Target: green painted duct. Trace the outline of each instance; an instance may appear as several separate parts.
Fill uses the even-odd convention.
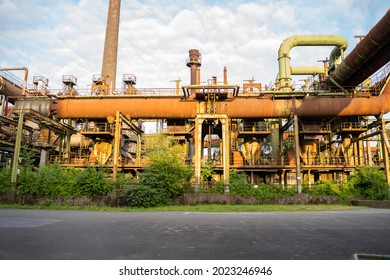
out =
[[[339,51],[334,50],[330,53],[335,57],[331,57],[332,61],[336,60],[340,55],[343,56],[343,53],[348,46],[348,40],[342,36],[336,35],[302,35],[300,36],[293,36],[288,38],[283,41],[280,47],[278,52],[279,68],[279,79],[280,89],[284,91],[290,91],[292,86],[291,79],[290,55],[290,51],[293,47],[298,46],[335,46]]]
[[[323,66],[292,66],[291,65],[290,70],[291,75],[310,75],[321,74],[325,74],[325,70]]]

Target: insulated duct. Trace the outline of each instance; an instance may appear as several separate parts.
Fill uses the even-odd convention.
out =
[[[346,86],[355,87],[373,74],[390,60],[390,8],[385,15],[369,32],[356,46],[340,65],[335,70],[330,76],[329,81],[335,85],[340,86]]]
[[[372,96],[368,98],[344,97],[339,98],[329,97],[318,97],[308,96],[301,100],[295,99],[273,99],[242,96],[238,96],[231,100],[227,101],[220,101],[215,104],[215,113],[227,114],[230,118],[288,118],[292,115],[296,115],[300,117],[312,117],[357,116],[378,115],[390,112],[390,93],[389,76],[380,96]],[[194,118],[196,114],[201,113],[202,103],[195,100],[184,100],[179,97],[174,96],[170,97],[154,97],[136,96],[132,97],[124,96],[105,96],[100,98],[92,97],[79,97],[60,99],[57,100],[57,114],[59,119],[68,118],[73,118],[104,119],[110,116],[115,116],[117,110],[118,111],[133,118],[152,118],[177,119]]]
[[[17,67],[15,68],[0,68],[0,70],[5,71],[23,71],[25,72],[23,81],[23,85],[22,88],[8,80],[7,78],[0,75],[0,94],[4,94],[6,96],[14,96],[25,95],[27,86],[28,74],[28,69],[25,67]]]
[[[348,46],[348,41],[344,37],[336,35],[303,35],[301,36],[293,36],[288,38],[284,40],[280,46],[278,53],[279,67],[279,79],[280,89],[284,91],[290,91],[292,86],[291,80],[290,63],[290,51],[293,47],[298,46],[336,46],[334,50],[330,53],[333,57],[330,59],[334,62],[337,58],[337,56],[343,56],[343,53]]]

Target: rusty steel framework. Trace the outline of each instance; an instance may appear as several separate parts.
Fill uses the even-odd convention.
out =
[[[13,181],[17,180],[18,159],[21,145],[28,145],[35,148],[41,164],[49,164],[54,161],[64,166],[84,167],[94,165],[110,168],[115,179],[119,171],[134,172],[141,171],[145,163],[143,149],[150,137],[143,132],[143,122],[150,121],[162,123],[162,132],[170,135],[182,145],[186,162],[194,166],[195,174],[194,179],[195,191],[203,183],[201,179],[202,162],[208,162],[217,168],[215,179],[224,181],[225,191],[229,191],[229,170],[233,168],[245,172],[252,183],[271,182],[283,185],[295,184],[300,192],[303,181],[310,183],[322,179],[342,180],[358,166],[380,166],[385,172],[390,184],[389,159],[390,146],[388,139],[387,122],[384,117],[390,110],[390,11],[379,21],[348,55],[344,54],[349,42],[341,36],[293,36],[283,41],[278,52],[279,72],[274,85],[270,88],[250,80],[242,85],[228,83],[226,66],[223,72],[223,82],[219,84],[215,76],[208,85],[200,83],[200,70],[203,58],[199,50],[191,48],[186,64],[190,69],[190,83],[179,90],[180,80],[176,81],[176,89],[135,89],[136,77],[131,74],[125,74],[123,79],[124,89],[115,88],[115,83],[119,25],[120,0],[110,0],[102,72],[96,79],[88,93],[83,93],[74,89],[77,79],[72,76],[64,76],[63,81],[65,90],[59,93],[52,93],[45,90],[33,95],[26,87],[28,72],[26,68],[0,69],[0,156],[0,164],[13,166]],[[289,53],[292,47],[309,46],[334,46],[329,59],[324,61],[324,67],[310,66],[299,67],[291,65]],[[22,86],[18,85],[1,70],[25,70],[26,76]],[[303,87],[295,88],[291,75],[311,75]]]

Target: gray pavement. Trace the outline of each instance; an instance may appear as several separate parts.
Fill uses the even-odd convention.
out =
[[[358,252],[390,255],[390,209],[368,209],[348,211],[324,212],[271,212],[207,213],[185,212],[112,212],[66,211],[0,209],[0,259],[40,259],[49,260],[76,259],[106,260],[131,259],[144,260],[153,259],[204,260],[227,259],[265,259],[269,260],[310,259],[320,260],[333,259],[351,259],[353,254]]]

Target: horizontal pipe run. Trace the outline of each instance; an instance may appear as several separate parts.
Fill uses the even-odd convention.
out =
[[[371,64],[371,60],[374,56],[377,64],[378,60],[382,60],[382,65],[388,62],[387,57],[382,55],[382,52],[388,53],[388,43],[390,39],[390,8],[385,15],[369,32],[356,46],[339,66],[335,70],[331,75],[329,79],[334,85],[349,86],[356,86],[367,78],[372,74],[371,71],[367,71],[357,79],[352,77],[356,72],[366,68]],[[374,54],[379,53],[379,56]]]
[[[381,68],[390,61],[390,41],[384,46],[383,46],[382,50],[378,52],[370,58],[367,62],[363,64],[361,68],[357,70],[347,79],[343,83],[343,87],[353,87],[362,83],[369,77],[374,74],[377,70]]]
[[[295,114],[300,117],[349,116],[379,115],[390,112],[390,86],[388,82],[381,95],[368,98],[346,97],[314,97],[308,96],[301,100],[293,99],[278,99],[274,100],[265,98],[249,97],[240,96],[228,101],[221,101],[216,103],[216,113],[226,114],[232,118],[287,118]],[[117,111],[132,118],[160,119],[189,118],[194,118],[196,114],[200,113],[203,106],[198,101],[192,100],[184,100],[176,96],[168,97],[123,97],[103,96],[105,97],[73,98],[57,99],[57,114],[60,119],[74,118],[97,119],[104,119],[108,116],[114,116]]]
[[[290,61],[290,50],[296,46],[334,46],[340,50],[340,55],[348,46],[348,41],[344,37],[337,35],[302,35],[300,36],[293,36],[288,38],[284,40],[280,46],[278,53],[279,67],[279,78],[280,88],[285,91],[290,91],[292,84],[291,84]],[[332,51],[332,54],[338,55],[338,51]]]
[[[25,95],[26,93],[27,84],[28,78],[28,68],[24,67],[14,67],[10,68],[6,67],[8,68],[0,68],[0,70],[9,71],[24,71],[25,73],[23,82],[23,86],[21,91],[21,93],[19,88],[11,83],[2,78],[0,82],[1,82],[0,89],[0,93],[2,93],[2,92],[7,96]]]
[[[325,74],[325,70],[323,66],[292,66],[290,67],[291,75],[312,75],[321,74]]]

